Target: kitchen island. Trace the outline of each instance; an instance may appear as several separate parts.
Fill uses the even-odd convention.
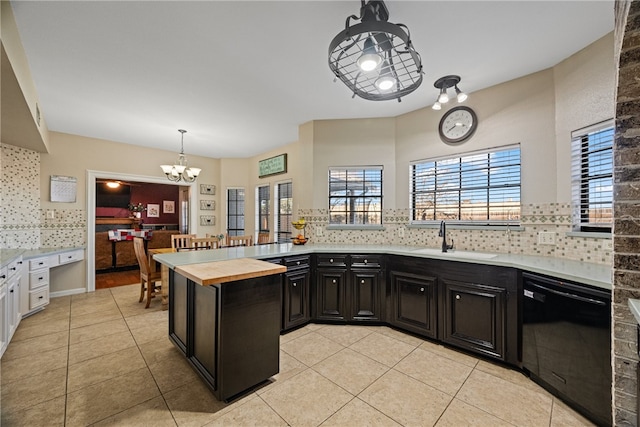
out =
[[[224,261],[193,264],[171,269],[169,281],[169,338],[182,353],[219,400],[227,401],[246,390],[266,380],[279,372],[279,344],[281,300],[280,273],[286,272],[286,267],[254,259],[234,259]]]

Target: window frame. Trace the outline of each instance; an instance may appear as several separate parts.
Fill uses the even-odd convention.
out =
[[[286,181],[281,181],[274,184],[274,236],[273,234],[275,242],[280,243],[290,243],[293,236],[293,228],[292,223],[294,211],[293,206],[293,183],[290,179]],[[281,185],[290,185],[290,197],[291,201],[290,206],[291,213],[284,215],[289,218],[284,223],[287,227],[282,227],[283,222],[281,216],[280,204],[281,196]]]
[[[615,136],[615,126],[614,119],[609,119],[571,132],[571,161],[572,203],[573,207],[572,222],[572,228],[574,232],[591,232],[607,234],[611,234],[613,223],[613,144]],[[591,205],[608,205],[610,214],[610,221],[602,222],[591,221]],[[591,192],[591,183],[600,181],[609,179],[609,186],[609,198],[602,198],[602,194],[605,194],[605,190]],[[589,142],[611,131],[610,140],[606,135],[603,141],[609,145],[590,150]],[[611,163],[607,173],[590,174],[590,167],[601,167],[606,163]],[[601,201],[593,202],[594,194],[596,199]]]
[[[412,161],[409,166],[409,224],[414,225],[430,225],[437,224],[444,220],[453,225],[480,227],[486,227],[519,226],[521,220],[522,198],[522,153],[521,146],[519,143],[485,149]],[[446,218],[438,217],[439,210],[435,202],[428,218],[424,219],[417,219],[418,215],[417,201],[420,197],[425,198],[430,196],[435,201],[439,195],[446,197],[446,193],[457,195],[457,205],[447,201],[457,212],[457,218]],[[492,219],[491,190],[497,190],[499,195],[505,198],[512,189],[517,189],[517,201],[510,205],[506,203],[503,215],[510,215],[508,209],[514,209],[513,219]],[[433,183],[431,191],[425,184],[424,188],[416,189],[416,166],[426,167],[431,163],[434,173],[421,175],[426,182],[431,176]],[[445,185],[451,185],[447,181],[446,174],[453,175],[443,167],[443,172],[438,173],[438,164],[457,163],[459,165],[458,170],[457,187],[446,188]],[[474,209],[472,205],[465,209],[463,205],[463,194],[474,191],[477,196],[480,191],[486,191],[486,197],[480,201],[485,203]],[[500,153],[506,153],[517,149],[517,157],[515,162],[501,163],[491,166],[491,156]],[[499,185],[491,184],[491,171],[498,171],[505,168],[517,167],[515,174],[510,172],[503,174],[509,180]],[[487,168],[474,168],[465,172],[463,165],[471,165],[471,158],[487,155]],[[460,219],[464,211],[476,211],[480,209],[486,210],[486,216],[482,219]],[[470,179],[471,173],[478,170],[487,170],[487,185],[477,185],[477,178]],[[463,186],[464,181],[472,182],[474,185]],[[517,176],[517,183],[510,180],[513,176]],[[442,184],[438,186],[440,176]]]
[[[272,226],[271,221],[272,217],[271,206],[272,203],[271,198],[271,188],[270,184],[265,184],[256,186],[255,195],[255,199],[256,213],[255,218],[256,240],[259,233],[264,232],[270,232]],[[262,212],[261,200],[266,200],[268,205],[266,214]],[[268,194],[266,199],[261,198],[261,190],[266,189]],[[267,229],[262,228],[263,218],[266,218]]]
[[[329,228],[379,228],[383,226],[384,188],[384,166],[380,165],[366,165],[362,166],[330,166],[328,169],[327,181],[328,189],[328,204]],[[332,195],[332,172],[344,172],[346,177],[345,182],[345,191],[347,191],[349,180],[349,172],[361,172],[364,177],[364,182],[368,182],[379,183],[380,195],[366,195],[350,196],[346,195],[342,196]],[[351,211],[346,207],[355,203],[356,199],[372,199],[379,200],[379,210],[367,210],[359,211],[355,210]],[[332,222],[332,200],[337,200],[344,199],[345,211],[345,223],[338,223]],[[364,222],[365,217],[369,219],[372,212],[375,216],[376,211],[379,218],[379,222]],[[367,174],[372,172],[379,173],[379,180],[375,180],[367,181]],[[355,221],[359,212],[362,213],[363,221],[359,223]]]
[[[245,213],[246,205],[246,192],[244,187],[228,187],[226,193],[226,210],[227,208],[226,217],[226,232],[228,236],[233,236],[244,235],[245,233],[246,222],[245,219],[246,211]],[[238,191],[241,190],[243,194],[242,203],[243,203],[242,210],[242,214],[231,214],[230,204],[231,202],[230,195],[230,191]],[[243,229],[235,228],[231,229],[230,226],[231,221],[230,220],[232,216],[242,219]],[[237,204],[238,200],[236,195],[236,199],[232,200]],[[236,211],[238,210],[236,205]],[[238,223],[236,219],[236,224]]]

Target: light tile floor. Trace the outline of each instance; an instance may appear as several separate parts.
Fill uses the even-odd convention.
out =
[[[386,327],[331,325],[309,325],[281,337],[280,373],[265,384],[228,404],[216,400],[167,338],[168,312],[160,310],[160,298],[155,298],[147,311],[137,302],[138,284],[54,299],[46,310],[22,321],[1,362],[2,426],[246,426],[500,426],[582,426],[591,424],[518,372]]]

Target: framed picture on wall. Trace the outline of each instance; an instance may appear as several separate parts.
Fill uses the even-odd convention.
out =
[[[158,204],[148,204],[147,207],[147,217],[159,217],[160,215],[160,205]]]
[[[171,214],[175,213],[175,202],[173,201],[164,200],[163,203],[163,213],[167,214]]]

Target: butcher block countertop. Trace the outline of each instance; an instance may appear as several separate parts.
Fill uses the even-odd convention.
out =
[[[256,259],[246,258],[240,258],[220,261],[183,265],[175,268],[176,272],[198,284],[205,286],[265,276],[287,272],[287,267]]]

